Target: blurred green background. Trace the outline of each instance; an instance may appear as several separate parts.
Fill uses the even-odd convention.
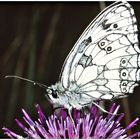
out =
[[[17,79],[5,79],[4,76],[9,75],[17,75],[43,83],[47,85],[55,84],[58,80],[59,74],[64,61],[69,52],[74,44],[86,27],[99,12],[106,6],[113,2],[43,2],[38,3],[36,2],[32,2],[24,3],[22,2],[4,3],[0,3],[0,72],[0,136],[1,138],[5,137],[1,128],[4,126],[11,128],[13,130],[22,134],[22,132],[17,126],[14,120],[16,118],[22,121],[22,114],[21,109],[24,108],[33,118],[37,118],[37,114],[35,108],[35,104],[40,104],[47,116],[52,112],[52,105],[46,100],[44,90],[27,82],[21,81]],[[115,102],[121,105],[121,112],[125,112],[125,119],[122,125],[127,125],[130,121],[137,117],[140,117],[140,87],[137,87],[134,92],[135,94],[131,95],[125,99],[120,99]],[[140,2],[130,2],[135,10],[136,15],[138,22],[138,26],[140,19]],[[108,101],[104,104],[107,109],[112,103]],[[133,130],[128,133],[130,133],[133,131],[140,130],[140,125]]]

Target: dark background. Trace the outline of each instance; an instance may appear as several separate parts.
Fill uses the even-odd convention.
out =
[[[23,81],[3,78],[6,75],[16,75],[28,78],[33,80],[38,81],[47,85],[55,84],[58,80],[59,74],[64,61],[69,52],[74,44],[86,27],[99,12],[106,6],[111,4],[112,2],[63,2],[59,2],[22,3],[24,2],[16,3],[0,3],[0,137],[5,137],[1,128],[5,126],[13,130],[22,134],[14,121],[15,117],[22,121],[22,114],[21,109],[23,108],[29,113],[31,117],[37,120],[37,114],[35,108],[35,104],[39,104],[46,114],[46,116],[50,115],[52,106],[45,98],[45,91],[42,89],[29,83]],[[120,112],[125,112],[125,120],[121,123],[125,126],[131,121],[135,118],[140,116],[140,87],[137,87],[134,92],[134,94],[125,99],[120,99],[115,101],[116,103],[121,105]],[[140,2],[130,2],[134,9],[138,22],[138,27],[139,29],[140,17]],[[109,101],[105,103],[106,110],[113,103]],[[140,125],[128,133],[140,130]]]

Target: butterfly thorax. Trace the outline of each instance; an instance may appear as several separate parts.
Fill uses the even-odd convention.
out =
[[[49,87],[48,86],[47,93],[49,94],[46,94],[47,97],[50,101],[51,102],[56,105],[61,106],[63,106],[68,109],[71,108],[75,108],[80,110],[84,105],[85,104],[89,104],[87,103],[92,102],[88,99],[89,100],[85,100],[81,94],[81,91],[73,84],[71,88],[69,89],[65,89],[60,82],[58,83],[56,83],[56,84]]]

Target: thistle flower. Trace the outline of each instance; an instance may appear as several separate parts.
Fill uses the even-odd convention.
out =
[[[71,120],[67,113],[67,111],[63,109],[61,109],[59,118],[55,113],[49,117],[47,119],[45,116],[39,105],[36,105],[37,110],[38,114],[39,117],[37,121],[33,121],[23,108],[22,112],[23,112],[24,116],[23,118],[26,124],[28,124],[28,128],[23,125],[20,121],[16,119],[16,121],[20,128],[23,129],[24,133],[26,134],[25,138],[74,138],[86,138],[92,138],[101,139],[99,138],[105,139],[103,138],[113,139],[134,138],[139,136],[140,132],[137,132],[129,136],[127,135],[127,131],[133,127],[135,126],[139,119],[137,118],[133,121],[125,128],[121,126],[120,122],[124,116],[124,114],[120,114],[119,116],[116,116],[109,114],[105,117],[99,114],[98,109],[97,107],[93,106],[88,113],[84,115],[79,111],[74,109],[73,113],[73,117],[75,124],[76,129],[74,129],[74,125]],[[24,137],[15,133],[7,128],[3,128],[5,134],[12,138],[24,138]],[[120,107],[114,104],[113,104],[109,112],[112,113],[117,113],[119,108]]]

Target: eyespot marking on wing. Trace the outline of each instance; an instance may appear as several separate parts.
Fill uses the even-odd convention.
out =
[[[116,24],[113,24],[113,27],[116,28],[118,27],[118,24],[114,23]]]
[[[124,80],[125,78],[125,80],[128,79],[128,71],[126,69],[122,69],[120,72],[120,78]]]
[[[123,93],[127,93],[127,87],[128,81],[122,81],[120,85],[121,90]]]
[[[126,67],[128,62],[129,61],[125,58],[122,58],[120,62],[120,66],[122,67]]]
[[[100,41],[99,41],[98,45],[100,49],[106,50],[103,48],[106,48],[104,47],[108,45],[108,41],[104,39]]]

